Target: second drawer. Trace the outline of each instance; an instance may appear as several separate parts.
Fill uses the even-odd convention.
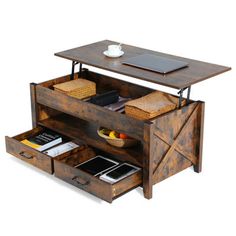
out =
[[[97,177],[87,173],[82,170],[74,167],[82,162],[78,161],[82,159],[80,155],[83,154],[83,151],[76,153],[75,155],[65,159],[61,158],[54,158],[54,170],[55,176],[63,180],[100,198],[106,201],[111,203],[114,199],[131,190],[137,187],[142,184],[142,171],[140,170],[125,178],[113,184],[108,183],[102,180]],[[87,155],[85,149],[85,156],[89,159],[89,155]],[[91,154],[90,158],[92,158]]]

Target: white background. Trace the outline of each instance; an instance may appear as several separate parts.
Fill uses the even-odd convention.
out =
[[[4,135],[12,136],[30,129],[31,121],[29,83],[47,80],[70,72],[71,62],[53,56],[56,52],[101,40],[107,39],[181,56],[228,66],[235,67],[236,42],[235,29],[236,15],[232,0],[216,1],[189,1],[185,0],[175,1],[109,1],[101,0],[97,1],[85,0],[50,1],[9,0],[0,2],[0,69],[1,77],[0,102],[1,106],[0,125],[0,235],[4,236],[13,235],[130,235],[236,235],[235,219],[236,215],[236,174],[235,135],[236,131],[235,98],[236,74],[234,70],[192,86],[192,99],[206,101],[203,165],[203,173],[197,174],[190,168],[154,186],[153,200],[145,200],[140,189],[129,193],[110,204],[104,202],[12,157],[5,152]]]

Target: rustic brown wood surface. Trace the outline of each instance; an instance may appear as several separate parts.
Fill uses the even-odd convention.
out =
[[[199,139],[198,153],[198,157],[197,162],[194,166],[194,171],[198,173],[200,173],[202,170],[202,160],[203,144],[203,140],[204,124],[204,116],[205,108],[205,104],[206,103],[202,102],[200,108],[200,112],[199,110],[197,118],[197,122],[200,126],[199,131],[200,132],[199,137],[200,141]]]
[[[128,134],[130,136],[139,140],[142,140],[143,136],[143,128],[145,122],[137,120],[133,118],[120,113],[111,111],[103,107],[98,106],[69,96],[53,90],[46,88],[42,86],[38,85],[36,88],[36,96],[37,102],[44,105],[65,113],[69,114],[82,119],[97,123],[101,126],[116,130],[119,132]],[[109,117],[109,119],[106,118]]]
[[[108,76],[94,72],[84,68],[81,73],[80,77],[83,78],[90,80],[96,83],[96,87],[98,92],[101,93],[105,90],[105,91],[112,90],[118,90],[120,95],[126,97],[136,98],[137,97],[143,96],[155,90],[139,85],[134,84],[124,81]],[[57,78],[39,83],[39,85],[52,89],[53,89],[53,85],[57,85],[55,84],[66,82],[71,80],[70,75],[66,75]],[[74,79],[78,79],[78,73],[74,73]]]
[[[162,85],[178,89],[184,88],[196,83],[230,70],[231,68],[223,66],[199,61],[158,52],[136,47],[124,44],[122,44],[122,50],[125,52],[123,56],[119,58],[109,58],[103,55],[103,51],[107,50],[108,45],[113,44],[119,44],[115,42],[107,40],[106,40],[76,48],[57,53],[54,55],[67,59],[107,70],[137,78]],[[189,63],[189,67],[164,75],[146,70],[145,70],[122,64],[122,60],[143,54],[150,54],[164,57],[166,58],[180,60]]]
[[[153,185],[193,165],[195,172],[200,172],[202,168],[203,129],[204,121],[204,102],[190,100],[189,104],[161,115],[149,121],[141,121],[123,114],[117,113],[84,101],[74,98],[53,90],[53,85],[71,80],[71,75],[67,75],[38,84],[30,83],[31,99],[32,123],[35,128],[12,138],[6,137],[6,148],[9,153],[51,174],[55,171],[56,176],[69,183],[109,202],[138,186],[142,186],[145,198],[152,199],[152,189]],[[156,52],[127,45],[122,45],[125,52],[124,57],[113,59],[107,58],[102,53],[111,42],[106,40],[90,45],[55,54],[65,58],[133,77],[178,89],[186,87],[229,70],[230,68]],[[107,183],[74,167],[100,153],[121,161],[126,161],[143,168],[142,170],[112,185]],[[55,158],[50,157],[21,143],[20,141],[35,135],[45,127],[49,128],[80,144],[80,148],[63,154]],[[166,76],[156,73],[128,66],[122,65],[121,61],[126,58],[138,55],[149,53],[160,56],[182,60],[189,63],[189,67],[166,75]],[[126,97],[136,98],[150,94],[154,90],[90,71],[84,68],[80,73],[80,77],[90,80],[96,83],[97,94],[110,90],[118,90],[121,96]],[[103,139],[97,135],[98,126],[103,126],[124,133],[139,140],[139,145],[128,148],[119,148],[111,146]],[[78,73],[74,74],[74,79],[78,79]]]
[[[36,101],[36,83],[30,83],[30,89],[31,105],[31,110],[32,124],[32,128],[35,128],[37,126],[38,118],[38,105]]]
[[[152,192],[153,180],[152,182],[153,176],[153,171],[152,173],[153,167],[153,156],[151,152],[152,150],[153,140],[152,136],[153,132],[153,124],[148,125],[146,124],[144,128],[144,132],[143,157],[143,190],[145,198],[150,199],[152,198]]]
[[[111,202],[115,198],[138,186],[142,183],[142,178],[141,171],[138,172],[114,184],[113,185],[101,180],[100,179],[74,167],[57,160],[55,160],[54,163],[55,172],[55,176],[73,185],[106,201]]]
[[[134,84],[124,81],[108,76],[93,72],[89,70],[84,70],[82,77],[83,77],[96,83],[98,93],[102,93],[102,92],[111,90],[115,90],[119,91],[119,95],[125,97],[137,98],[138,97],[144,96],[154,91],[154,90],[149,88]]]
[[[88,144],[99,149],[111,154],[118,156],[125,161],[129,161],[141,167],[143,163],[142,152],[142,144],[133,147],[127,148],[118,148],[110,145],[102,138],[97,135],[97,130],[98,126],[96,124],[89,122],[64,114],[40,121],[39,124],[43,126],[65,135],[73,139],[79,139]]]
[[[159,117],[154,121],[155,123],[153,134],[153,140],[154,142],[152,154],[154,159],[153,168],[153,183],[156,183],[192,165],[197,165],[197,164],[201,158],[201,141],[202,137],[201,134],[202,124],[198,118],[204,103],[200,102],[195,102],[179,110],[177,110]]]
[[[19,142],[19,141],[13,138],[7,137],[5,139],[6,144],[6,148],[7,152],[20,159],[38,168],[51,174],[53,173],[53,165],[52,158],[47,156],[40,152]]]
[[[38,118],[37,125],[39,121],[42,120],[47,119],[51,117],[57,116],[58,115],[63,113],[61,112],[51,108],[37,103],[38,111]]]

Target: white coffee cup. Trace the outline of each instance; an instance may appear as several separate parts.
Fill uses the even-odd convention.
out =
[[[109,45],[108,47],[108,51],[109,55],[116,56],[116,55],[120,55],[121,51],[121,49],[122,49],[120,45]]]

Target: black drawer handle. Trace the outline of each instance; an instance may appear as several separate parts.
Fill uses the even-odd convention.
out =
[[[77,183],[77,184],[81,186],[85,186],[89,185],[90,181],[88,180],[84,180],[79,177],[80,176],[76,176],[71,179]]]
[[[27,159],[32,159],[33,157],[33,155],[27,153],[23,151],[18,154]]]

